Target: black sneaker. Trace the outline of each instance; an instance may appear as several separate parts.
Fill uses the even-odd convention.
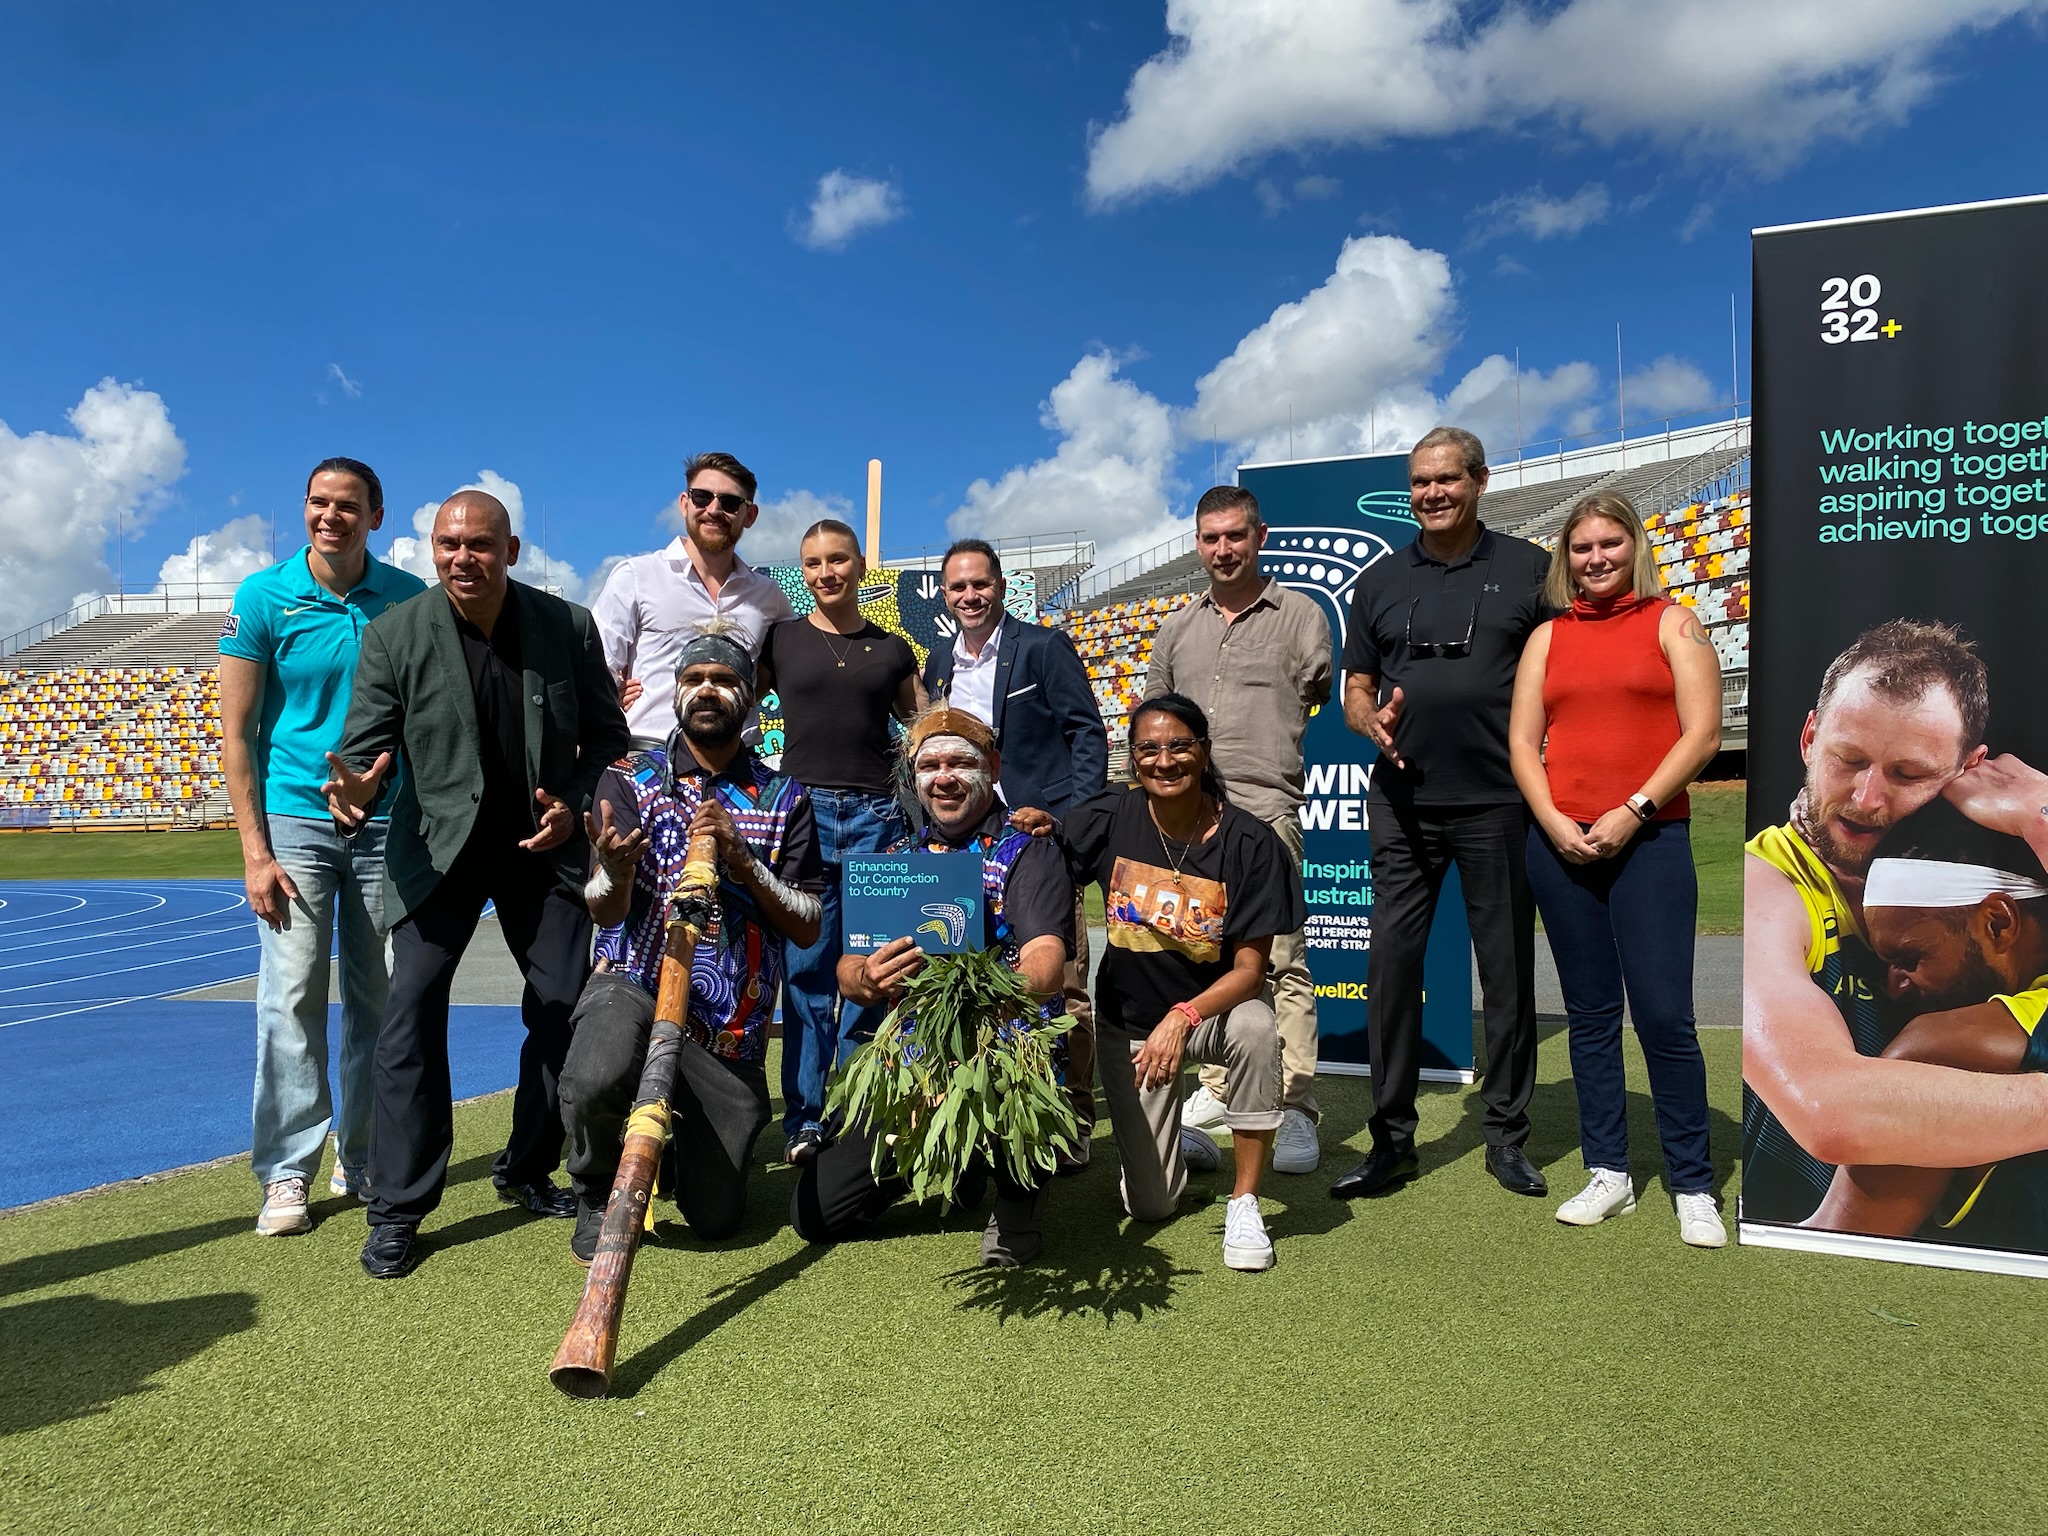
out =
[[[587,1267],[592,1263],[602,1228],[605,1212],[603,1207],[592,1207],[578,1199],[575,1217],[575,1226],[570,1241],[571,1253],[579,1263]]]
[[[785,1160],[789,1165],[799,1167],[812,1161],[828,1142],[822,1126],[807,1123],[786,1143]]]
[[[500,1198],[509,1203],[522,1204],[535,1216],[567,1219],[575,1216],[577,1208],[576,1198],[570,1189],[558,1189],[546,1175],[527,1183],[511,1183],[494,1174],[492,1183]]]

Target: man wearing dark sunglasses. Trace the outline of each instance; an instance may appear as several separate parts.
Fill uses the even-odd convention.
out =
[[[687,488],[677,500],[685,532],[659,552],[634,556],[616,566],[592,609],[637,749],[661,749],[676,726],[671,688],[676,659],[686,638],[708,629],[719,629],[742,642],[750,657],[758,658],[764,635],[771,624],[795,615],[779,584],[749,567],[736,553],[740,537],[758,516],[756,476],[730,453],[698,453],[685,463]]]
[[[1487,1063],[1482,1085],[1487,1169],[1512,1193],[1543,1195],[1548,1184],[1524,1153],[1535,1070],[1534,909],[1525,866],[1526,811],[1509,765],[1507,731],[1513,680],[1525,640],[1546,614],[1540,594],[1551,556],[1535,544],[1488,530],[1477,514],[1488,476],[1482,443],[1468,431],[1440,426],[1422,437],[1410,454],[1411,510],[1419,527],[1415,543],[1374,563],[1358,579],[1343,657],[1345,722],[1379,749],[1367,793],[1374,887],[1367,1023],[1375,1104],[1370,1155],[1331,1188],[1339,1199],[1374,1194],[1415,1175],[1416,1090],[1421,1062],[1423,958],[1444,876],[1455,865],[1462,883],[1483,995]]]

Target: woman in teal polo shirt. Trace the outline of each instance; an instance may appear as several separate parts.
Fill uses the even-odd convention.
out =
[[[219,667],[225,777],[242,843],[248,900],[260,923],[257,1064],[253,1103],[253,1168],[265,1192],[255,1231],[268,1236],[309,1231],[309,1191],[331,1125],[337,1146],[329,1191],[365,1199],[374,1048],[387,998],[383,903],[385,821],[380,813],[352,837],[343,834],[329,814],[322,790],[330,772],[324,756],[341,737],[362,631],[375,616],[424,590],[422,580],[370,557],[366,541],[383,520],[382,484],[367,464],[330,457],[312,471],[305,496],[306,548],[242,581],[221,631]],[[328,960],[338,921],[342,1026],[339,1114],[335,1113],[328,1086]]]

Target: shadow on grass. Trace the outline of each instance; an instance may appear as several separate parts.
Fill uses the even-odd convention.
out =
[[[8,1296],[84,1278],[252,1231],[253,1209],[250,1215],[215,1220],[159,1232],[143,1233],[0,1263],[0,1296]]]
[[[958,1309],[992,1314],[999,1323],[1053,1314],[1065,1318],[1100,1316],[1106,1328],[1120,1320],[1140,1323],[1148,1314],[1170,1310],[1180,1277],[1201,1272],[1179,1267],[1148,1240],[1161,1224],[1141,1224],[1124,1218],[1113,1187],[1100,1177],[1059,1182],[1045,1212],[1045,1251],[1032,1265],[1014,1268],[968,1268],[944,1275],[945,1284],[963,1294]],[[1200,1185],[1192,1186],[1169,1223],[1198,1215],[1212,1203]]]
[[[251,1328],[256,1320],[256,1297],[242,1291],[133,1304],[86,1295],[58,1296],[0,1309],[0,1357],[8,1361],[6,1392],[0,1392],[0,1437],[101,1412],[123,1397],[151,1389],[150,1377],[197,1355],[225,1337]]]
[[[713,1291],[705,1306],[662,1338],[635,1354],[615,1368],[609,1395],[613,1398],[631,1398],[676,1359],[709,1337],[716,1330],[823,1258],[831,1249],[809,1244],[751,1277]]]
[[[1524,1148],[1531,1162],[1545,1171],[1559,1164],[1552,1194],[1561,1197],[1569,1192],[1564,1184],[1578,1185],[1579,1134],[1577,1096],[1572,1079],[1536,1084],[1529,1105],[1530,1136]],[[1465,1096],[1459,1123],[1432,1141],[1417,1143],[1423,1165],[1419,1185],[1444,1166],[1457,1161],[1486,1144],[1483,1123],[1486,1106],[1476,1087],[1423,1084],[1423,1092],[1457,1093]],[[1627,1118],[1632,1168],[1639,1191],[1666,1174],[1650,1095],[1632,1090],[1627,1093]],[[1733,1175],[1740,1125],[1730,1114],[1709,1104],[1708,1120],[1717,1195]],[[1405,1185],[1389,1193],[1398,1198]]]

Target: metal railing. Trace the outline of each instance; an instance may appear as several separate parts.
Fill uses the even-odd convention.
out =
[[[0,638],[0,657],[9,656],[105,614],[171,615],[226,611],[231,606],[236,587],[234,583],[187,583],[170,590],[160,588],[147,592],[118,592],[97,595],[57,616]]]
[[[1089,601],[1102,593],[1135,579],[1170,561],[1193,552],[1195,548],[1193,529],[1189,530],[1166,542],[1112,565],[1091,570],[1075,587],[1073,602],[1075,606]]]

